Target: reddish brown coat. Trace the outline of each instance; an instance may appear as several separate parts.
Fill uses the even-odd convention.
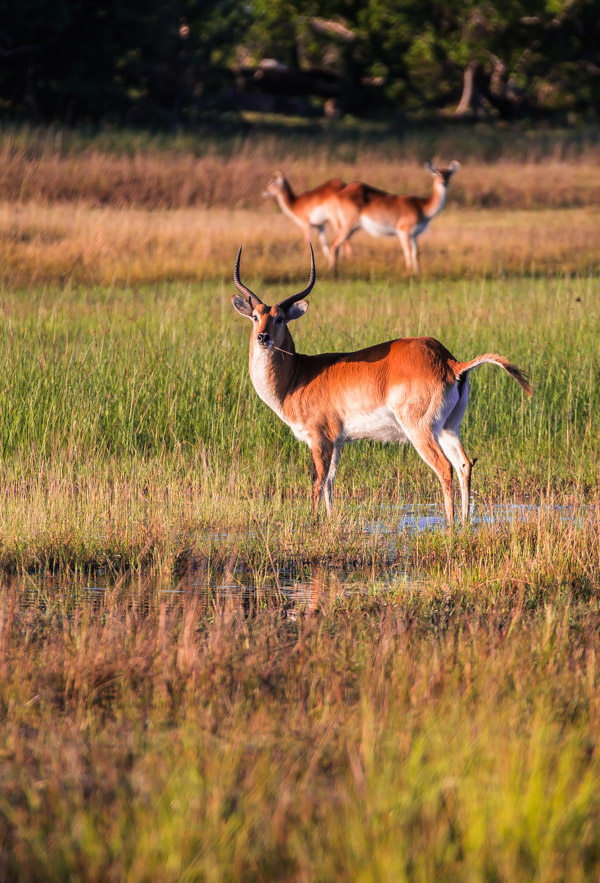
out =
[[[330,267],[335,268],[339,249],[357,230],[362,229],[374,236],[397,236],[401,245],[408,270],[419,273],[417,240],[435,216],[440,213],[445,205],[450,179],[460,166],[455,160],[448,168],[437,169],[429,162],[427,167],[433,177],[433,188],[430,197],[398,196],[359,182],[350,183],[334,197],[337,207],[337,223],[340,229],[331,244],[329,252]]]
[[[236,310],[253,321],[249,357],[250,376],[258,394],[292,430],[298,439],[309,444],[313,462],[313,505],[316,512],[320,497],[324,496],[327,511],[331,513],[333,483],[342,444],[359,439],[410,442],[440,478],[448,523],[453,522],[452,468],[456,470],[460,482],[462,520],[466,521],[469,513],[471,466],[460,441],[460,424],[468,402],[469,372],[482,364],[491,363],[505,369],[530,396],[531,388],[522,371],[501,355],[489,352],[466,362],[458,361],[437,339],[426,337],[396,339],[354,352],[307,355],[297,353],[287,323],[304,315],[309,303],[302,298],[310,292],[314,283],[314,256],[311,265],[311,277],[307,289],[271,307],[265,304],[241,283],[239,276],[240,249],[233,278],[244,297],[235,294],[231,301]]]

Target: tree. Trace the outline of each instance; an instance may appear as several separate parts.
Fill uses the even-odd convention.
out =
[[[600,63],[596,54],[600,39],[600,0],[433,0],[425,9],[419,0],[250,0],[245,5],[233,0],[69,0],[0,0],[0,105],[6,115],[44,121],[107,120],[164,126],[193,125],[207,112],[219,113],[224,91],[234,92],[235,78],[256,89],[336,101],[340,112],[367,113],[382,107],[412,112],[455,108],[461,116],[495,115],[502,118],[572,112],[594,116],[600,104]],[[253,74],[261,61],[260,75]]]

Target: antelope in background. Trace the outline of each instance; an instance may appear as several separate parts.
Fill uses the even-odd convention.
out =
[[[316,227],[319,232],[319,239],[323,253],[329,260],[330,254],[325,235],[325,225],[328,221],[332,226],[334,235],[338,233],[337,204],[335,200],[336,195],[346,187],[346,183],[339,178],[333,178],[321,185],[296,196],[282,170],[277,170],[267,184],[263,196],[271,196],[276,199],[282,211],[302,229],[306,245],[310,245],[310,227]],[[349,255],[350,250],[349,242],[345,247]]]
[[[425,462],[433,469],[441,482],[446,517],[450,525],[454,520],[452,468],[456,470],[460,484],[462,522],[468,521],[470,500],[471,463],[464,452],[459,435],[460,425],[468,403],[470,371],[486,362],[502,367],[531,396],[531,388],[523,372],[500,354],[486,353],[466,362],[457,361],[441,343],[430,337],[396,339],[351,353],[331,353],[308,355],[297,353],[288,326],[291,321],[300,318],[309,307],[305,298],[312,290],[315,280],[314,254],[311,246],[311,270],[307,288],[271,306],[267,305],[240,280],[241,245],[232,277],[241,295],[232,295],[232,304],[239,313],[252,321],[249,355],[249,373],[258,396],[289,426],[296,437],[309,445],[313,468],[313,510],[316,516],[320,499],[323,495],[327,513],[331,514],[333,485],[342,444],[362,439],[390,442],[411,442]]]
[[[340,246],[357,230],[362,229],[374,237],[397,236],[403,249],[407,270],[419,273],[417,239],[426,229],[433,218],[440,213],[445,206],[450,179],[459,167],[459,162],[453,161],[448,168],[436,169],[430,161],[425,165],[433,177],[433,189],[431,197],[397,196],[359,182],[351,183],[337,194],[337,221],[339,231],[331,243],[328,257],[330,268],[335,270]]]

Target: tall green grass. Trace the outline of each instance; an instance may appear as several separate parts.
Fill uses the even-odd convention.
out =
[[[40,289],[4,293],[0,360],[3,376],[0,439],[3,472],[0,547],[5,564],[38,561],[44,547],[79,537],[67,557],[72,563],[115,554],[121,563],[149,542],[148,531],[167,557],[209,531],[233,532],[230,546],[238,548],[236,533],[266,531],[277,548],[293,529],[307,530],[309,558],[320,535],[312,535],[308,451],[255,395],[247,372],[248,324],[232,310],[228,284],[177,284],[126,289]],[[530,279],[465,282],[416,281],[385,286],[364,282],[318,282],[308,314],[292,327],[299,352],[350,350],[395,337],[426,334],[438,337],[458,358],[467,359],[486,351],[501,351],[529,373],[534,386],[533,400],[526,400],[518,386],[500,370],[487,366],[473,374],[471,400],[463,425],[466,451],[478,459],[474,474],[474,501],[480,508],[507,501],[592,502],[597,499],[599,326],[594,278],[544,280]],[[362,524],[383,517],[392,526],[402,503],[440,503],[438,481],[410,447],[359,443],[343,449],[335,492],[337,544],[345,537],[344,519]],[[267,302],[288,292],[248,278]]]
[[[247,372],[249,323],[232,311],[230,283],[97,288],[51,287],[1,292],[0,679],[0,880],[335,880],[491,879],[504,881],[597,879],[600,866],[600,828],[598,574],[600,570],[600,503],[598,491],[599,331],[596,277],[396,283],[318,281],[307,315],[292,327],[299,351],[349,350],[399,336],[432,334],[463,360],[490,349],[505,354],[530,373],[535,395],[529,400],[506,374],[488,365],[475,372],[463,435],[468,454],[478,457],[473,484],[474,507],[484,520],[464,530],[398,531],[404,504],[442,513],[438,482],[412,449],[364,442],[342,451],[332,519],[315,522],[310,511],[309,453],[257,398]],[[311,590],[300,597],[278,591],[285,571],[302,575]],[[252,277],[250,267],[245,281],[269,303],[290,292]],[[501,520],[496,504],[531,504],[528,517]],[[239,583],[257,587],[248,604],[234,589]],[[105,592],[88,591],[90,572]]]

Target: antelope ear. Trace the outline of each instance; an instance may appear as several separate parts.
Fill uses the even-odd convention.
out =
[[[285,312],[284,317],[286,323],[299,318],[307,311],[309,304],[307,300],[301,300],[291,305]]]
[[[453,173],[455,173],[460,167],[460,163],[455,160],[450,163],[449,170]]]
[[[425,162],[425,167],[431,174],[435,174],[436,170],[432,162],[430,161]]]
[[[248,301],[242,297],[238,295],[232,295],[232,299],[231,297],[233,307],[242,315],[251,319],[253,311]]]

